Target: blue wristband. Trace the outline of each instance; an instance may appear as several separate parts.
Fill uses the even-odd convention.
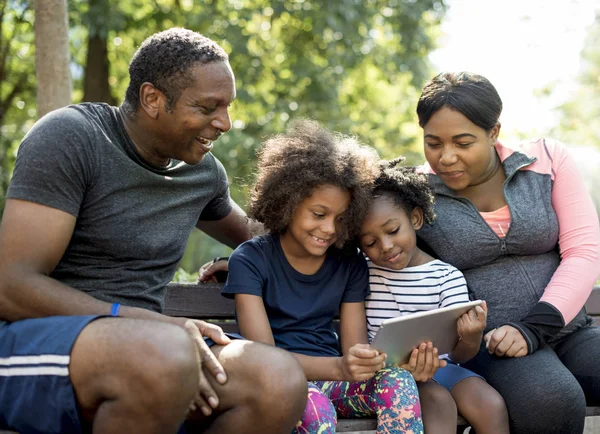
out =
[[[110,315],[114,317],[118,317],[119,316],[119,312],[121,305],[118,303],[113,303],[111,309]]]

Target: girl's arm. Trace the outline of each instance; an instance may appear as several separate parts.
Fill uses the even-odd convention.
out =
[[[356,344],[368,344],[366,315],[365,310],[365,306],[364,302],[342,303],[340,309],[340,324],[341,344],[342,354],[348,353],[349,349]]]
[[[460,339],[450,354],[450,358],[457,363],[463,363],[474,357],[478,353],[483,336],[483,332],[486,326],[487,312],[487,306],[485,301],[481,307],[477,307],[462,315],[457,322],[457,331]],[[469,302],[468,288],[463,273],[454,267],[450,267],[446,276],[439,282],[440,294],[440,308],[451,306],[457,304]]]
[[[481,306],[477,306],[461,316],[457,322],[457,329],[460,339],[450,354],[450,358],[457,363],[462,363],[466,362],[475,356],[479,350],[483,336],[483,332],[486,326],[487,312],[487,306],[485,302]]]
[[[474,357],[477,353],[480,347],[480,343],[483,338],[483,333],[479,331],[479,338],[477,343],[461,340],[458,342],[450,354],[451,360],[459,364],[464,363],[468,361]]]
[[[235,294],[235,300],[238,326],[242,335],[248,339],[265,344],[274,346],[275,343],[262,298],[260,296],[245,294]],[[327,380],[344,381],[358,381],[369,378],[370,368],[366,369],[359,367],[353,370],[348,369],[343,357],[319,357],[295,353],[291,353],[301,365],[309,381]],[[361,354],[360,348],[356,348],[353,352]]]
[[[269,345],[275,346],[275,343],[262,298],[260,296],[245,294],[236,294],[235,299],[237,322],[241,335],[250,340]]]
[[[340,307],[340,326],[342,357],[340,360],[341,369],[344,376],[350,381],[362,381],[373,377],[377,371],[384,368],[387,355],[371,348],[368,342],[365,307],[364,301],[358,302],[343,302]]]

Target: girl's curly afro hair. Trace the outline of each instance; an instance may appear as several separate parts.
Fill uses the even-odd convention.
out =
[[[428,183],[427,175],[416,172],[416,167],[402,166],[399,164],[404,160],[403,156],[392,160],[380,162],[381,173],[375,182],[375,186],[373,192],[373,199],[384,196],[389,198],[409,215],[416,207],[421,208],[426,223],[430,223],[435,219],[434,204],[435,200],[434,195]]]
[[[265,229],[273,233],[283,233],[288,226],[296,207],[318,187],[328,184],[336,186],[350,193],[350,204],[337,231],[337,246],[340,247],[358,232],[359,226],[367,211],[374,182],[379,174],[378,156],[374,149],[360,144],[352,137],[330,132],[313,121],[304,120],[294,122],[286,132],[268,139],[258,153],[258,165],[255,183],[251,193],[249,209],[249,216],[264,224]]]

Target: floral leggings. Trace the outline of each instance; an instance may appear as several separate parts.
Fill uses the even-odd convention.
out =
[[[412,434],[423,434],[423,427],[417,387],[412,375],[404,369],[393,367],[380,370],[372,379],[353,383],[341,381],[320,381],[309,383],[307,404],[302,418],[293,430],[291,434],[335,434],[337,419],[336,413],[345,418],[355,418],[377,416],[377,434],[401,433]]]

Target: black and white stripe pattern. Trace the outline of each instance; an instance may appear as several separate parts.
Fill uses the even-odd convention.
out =
[[[453,266],[438,260],[433,261],[419,266],[396,270],[379,267],[368,260],[369,270],[369,281],[371,294],[367,298],[365,302],[369,338],[373,339],[383,320],[418,312],[426,311],[468,302],[469,298],[465,279],[461,272]]]

